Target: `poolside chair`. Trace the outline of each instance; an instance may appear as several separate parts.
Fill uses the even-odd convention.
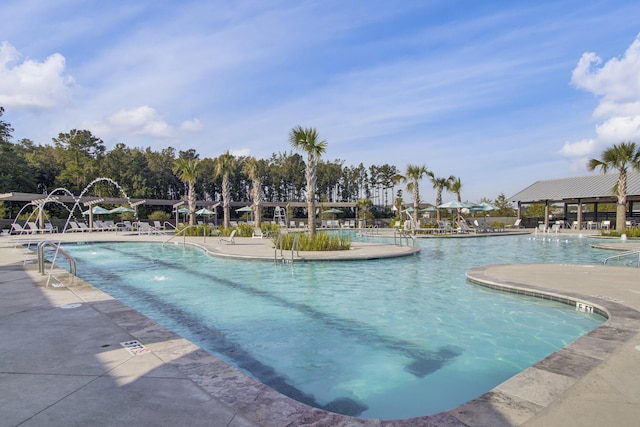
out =
[[[162,225],[160,221],[156,220],[153,221],[153,226],[158,230],[164,230],[167,228],[163,225]]]
[[[69,221],[68,224],[69,227],[64,231],[69,232],[82,232],[85,231],[81,229],[77,222],[73,221]]]
[[[235,228],[231,233],[229,237],[221,237],[219,238],[219,242],[224,242],[232,244],[235,244],[234,236],[235,236],[237,230]]]
[[[79,226],[82,231],[86,231],[90,232],[91,231],[87,224],[83,222],[79,222],[77,225]]]
[[[147,234],[148,235],[156,234],[160,234],[160,231],[158,230],[149,223],[145,222],[138,222],[137,230],[139,235]]]
[[[475,228],[470,227],[466,220],[464,219],[463,219],[457,222],[459,232],[464,233],[469,233],[473,232],[474,234],[477,232]]]
[[[506,224],[505,228],[522,228],[521,224],[522,220],[521,218],[518,218],[513,224],[507,225]]]
[[[130,221],[124,221],[120,223],[118,223],[116,224],[117,230],[120,231],[133,231],[133,226]]]
[[[27,225],[28,230],[33,234],[48,232],[50,232],[49,230],[45,229],[39,229],[35,222],[28,221],[26,225]]]
[[[57,226],[53,226],[52,223],[48,222],[45,222],[45,228],[48,232],[53,233],[53,232],[57,233],[58,232],[58,228]]]
[[[600,228],[603,230],[605,230],[609,231],[611,226],[611,221],[609,220],[604,220],[606,221],[602,221]]]
[[[252,238],[258,238],[262,239],[264,236],[263,232],[262,232],[261,228],[257,227],[255,227],[252,236]]]
[[[474,219],[474,227],[476,231],[483,232],[488,232],[488,230],[486,222],[482,222],[477,219]]]
[[[12,223],[11,225],[12,229],[11,234],[32,234],[34,233],[30,230],[26,229],[21,225],[18,223]]]

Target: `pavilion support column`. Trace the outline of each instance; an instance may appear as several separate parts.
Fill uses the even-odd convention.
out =
[[[545,231],[548,231],[549,229],[549,212],[550,208],[549,204],[549,200],[546,200],[545,203],[545,217],[544,219]]]
[[[517,219],[521,219],[522,210],[521,201],[518,201],[517,204]]]
[[[580,230],[582,229],[582,203],[580,199],[578,199],[577,214],[577,229]]]

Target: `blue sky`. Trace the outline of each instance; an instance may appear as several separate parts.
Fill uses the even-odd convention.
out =
[[[403,173],[408,164],[424,164],[438,176],[460,176],[463,199],[495,198],[500,192],[509,197],[537,180],[588,174],[584,163],[613,143],[640,138],[640,1],[380,1],[374,0],[184,1],[3,0],[0,34],[0,104],[6,109],[3,118],[14,126],[14,142],[26,137],[41,145],[74,128],[90,130],[110,148],[120,141],[131,147],[194,149],[203,157],[216,157],[224,152],[267,158],[274,152],[289,152],[288,133],[296,125],[315,127],[328,144],[325,160],[343,159],[347,165],[395,164]],[[420,187],[423,201],[434,202],[435,194],[426,180]]]

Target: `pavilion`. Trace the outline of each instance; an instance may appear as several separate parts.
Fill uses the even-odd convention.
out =
[[[517,216],[521,219],[521,210],[523,205],[538,204],[544,204],[545,208],[544,224],[548,230],[550,215],[550,207],[559,204],[563,206],[565,221],[576,221],[576,229],[584,229],[583,224],[587,219],[596,223],[602,220],[612,220],[612,229],[615,221],[615,213],[598,211],[599,204],[617,204],[617,198],[614,194],[614,188],[620,175],[616,173],[596,174],[586,176],[537,181],[508,199],[517,204]],[[640,218],[640,172],[628,172],[627,179],[627,219],[636,218],[636,223]]]

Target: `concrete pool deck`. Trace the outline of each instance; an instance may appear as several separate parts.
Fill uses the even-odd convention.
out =
[[[411,426],[430,425],[469,426],[528,425],[635,425],[640,416],[640,324],[640,270],[634,268],[551,264],[539,265],[531,264],[476,267],[466,272],[470,279],[488,286],[538,294],[571,302],[577,301],[608,313],[610,317],[605,324],[481,396],[447,412],[414,419],[381,421],[351,418],[308,407],[292,400],[247,377],[191,343],[167,330],[121,303],[78,279],[66,287],[45,287],[47,277],[39,275],[32,254],[15,245],[11,238],[1,237],[0,242],[0,375],[0,425],[114,425],[135,423],[141,425],[276,426],[316,425]],[[234,256],[235,250],[273,259],[273,250],[265,239],[238,239],[236,245],[222,244],[216,237],[196,243],[221,256]],[[78,234],[63,237],[78,241],[98,240],[161,241],[167,237],[117,235],[113,233]],[[390,245],[367,245],[373,259],[389,255]]]

